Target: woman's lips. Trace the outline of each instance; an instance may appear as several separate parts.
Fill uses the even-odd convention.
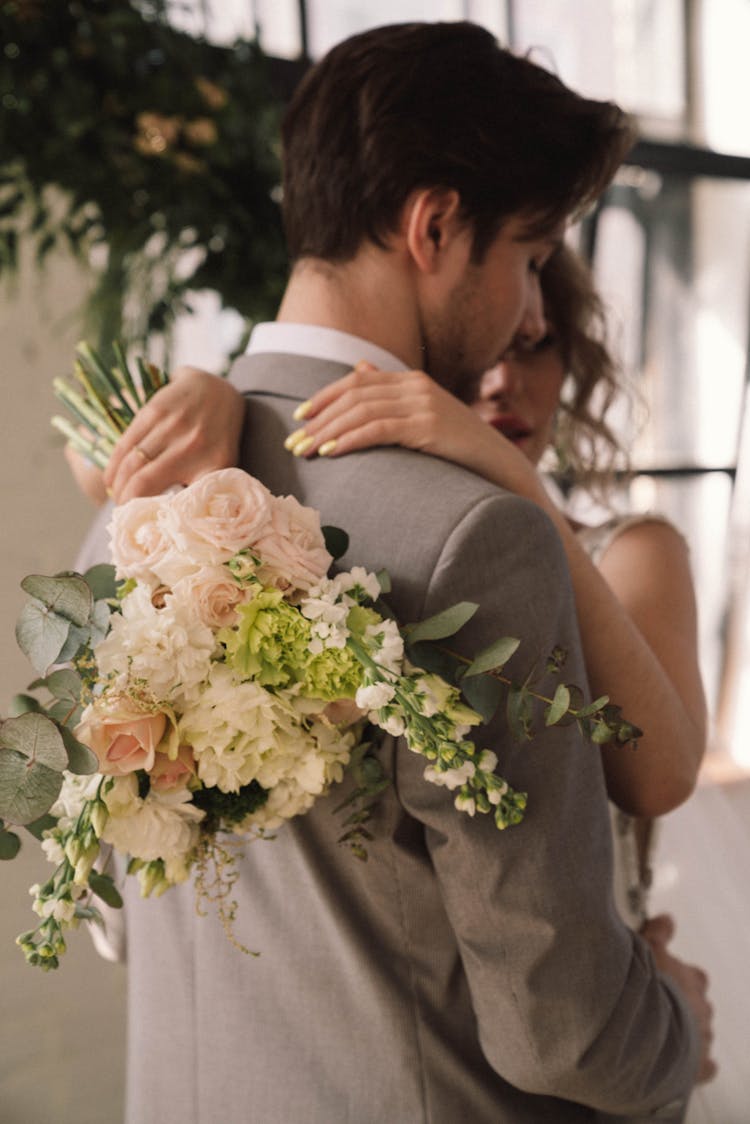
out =
[[[509,440],[517,443],[531,436],[532,432],[532,428],[521,418],[515,415],[507,414],[497,415],[487,420],[493,427],[500,432]]]

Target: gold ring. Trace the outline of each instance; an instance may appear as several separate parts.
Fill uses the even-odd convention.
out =
[[[135,452],[140,455],[144,462],[151,462],[153,459],[153,457],[149,455],[141,445],[136,445],[134,449]]]

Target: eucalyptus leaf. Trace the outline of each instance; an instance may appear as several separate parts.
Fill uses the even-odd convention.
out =
[[[89,625],[80,628],[72,624],[69,627],[67,639],[57,658],[56,662],[61,663],[65,663],[72,662],[77,656],[80,650],[89,644],[91,637],[91,629]]]
[[[30,695],[23,693],[14,696],[11,700],[9,707],[9,717],[16,717],[28,712],[42,713],[44,709],[37,699]]]
[[[609,701],[609,696],[603,695],[586,706],[576,710],[576,713],[579,718],[591,716],[604,707]]]
[[[73,726],[77,725],[80,720],[82,712],[80,705],[66,701],[62,701],[58,700],[47,708],[47,715],[60,726],[61,729],[69,725]]]
[[[16,857],[20,849],[21,841],[18,835],[10,831],[2,830],[0,833],[0,860],[11,860]]]
[[[91,590],[93,598],[97,601],[116,598],[117,586],[114,565],[103,563],[92,567],[85,572],[83,577]]]
[[[69,771],[77,775],[91,775],[98,771],[99,765],[98,759],[91,749],[79,741],[68,727],[62,726],[60,730],[67,754],[68,760],[67,767]]]
[[[545,725],[550,726],[555,725],[568,711],[571,699],[570,692],[567,686],[561,683],[557,687],[552,702],[547,708],[545,714]]]
[[[123,904],[123,900],[110,875],[99,873],[93,869],[89,875],[88,883],[93,893],[108,905],[113,908],[122,908]]]
[[[50,611],[40,600],[32,600],[25,605],[20,614],[16,626],[16,639],[19,646],[30,661],[35,670],[43,674],[57,659],[67,639],[70,626],[69,621]]]
[[[533,699],[524,687],[511,687],[508,692],[508,696],[506,704],[506,715],[511,732],[514,738],[519,741],[528,741],[532,738],[531,724],[533,709]]]
[[[92,592],[82,576],[72,572],[64,572],[53,577],[41,575],[29,575],[22,580],[21,585],[25,592],[45,605],[53,612],[81,628],[87,623],[93,604]]]
[[[479,675],[491,670],[502,668],[520,646],[520,640],[512,637],[502,637],[480,652],[474,659],[464,674],[464,678]]]
[[[53,672],[37,685],[45,687],[54,697],[61,701],[73,703],[77,705],[79,701],[82,687],[82,681],[80,675],[72,669],[60,669]]]
[[[391,592],[392,588],[392,582],[388,570],[382,569],[375,574],[380,586],[381,593],[386,594]]]
[[[484,723],[490,722],[494,716],[502,702],[505,688],[496,678],[485,674],[461,679],[461,690],[469,705],[481,715]]]
[[[406,651],[409,659],[416,667],[433,674],[440,675],[451,683],[456,683],[459,672],[464,666],[460,658],[428,642],[414,643],[407,637]]]
[[[30,712],[14,718],[9,718],[0,724],[0,748],[13,751],[27,758],[31,764],[41,764],[53,770],[63,771],[67,764],[67,755],[59,727],[49,718],[44,715]]]
[[[26,755],[7,749],[0,752],[0,814],[6,819],[14,823],[23,825],[37,820],[48,811],[58,797],[63,781],[62,773],[37,762],[30,761]]]
[[[345,555],[349,546],[349,536],[343,529],[328,525],[321,528],[325,543],[326,548],[335,561]]]
[[[445,610],[413,625],[408,626],[407,635],[409,642],[413,644],[419,641],[444,639],[452,636],[460,630],[475,614],[479,607],[477,603],[467,602],[459,602]]]
[[[94,646],[104,639],[109,630],[110,619],[112,614],[110,607],[105,600],[97,600],[93,607],[89,623],[90,635],[90,643]]]
[[[41,840],[44,832],[55,827],[57,823],[57,818],[46,813],[37,819],[30,822],[24,825],[26,830],[32,834],[36,839]]]

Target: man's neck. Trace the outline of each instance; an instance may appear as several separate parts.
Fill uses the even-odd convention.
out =
[[[401,269],[391,253],[373,248],[362,252],[351,262],[335,265],[317,260],[307,259],[295,265],[276,319],[282,322],[309,324],[335,329],[361,337],[398,356],[411,367],[422,366],[422,356],[418,317],[407,270]]]

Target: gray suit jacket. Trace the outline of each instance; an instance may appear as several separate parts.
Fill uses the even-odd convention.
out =
[[[276,839],[249,844],[240,862],[236,936],[260,957],[245,956],[230,945],[214,916],[197,917],[191,887],[174,888],[159,900],[142,902],[129,884],[126,899],[130,999],[128,1117],[130,1124],[537,1124],[602,1120],[610,1113],[630,1119],[679,1118],[697,1061],[697,1038],[682,999],[655,971],[648,948],[619,921],[611,897],[611,839],[599,753],[571,726],[541,731],[531,744],[517,744],[500,718],[482,733],[482,744],[498,752],[501,773],[530,796],[524,823],[499,833],[490,818],[457,813],[450,793],[423,780],[424,761],[399,741],[386,738],[379,753],[392,782],[380,800],[366,864],[337,843],[342,818],[334,814],[348,783],[279,831]],[[511,670],[520,676],[559,643],[569,650],[566,679],[585,682],[567,569],[556,534],[538,508],[438,459],[397,449],[378,449],[336,460],[297,460],[282,450],[295,406],[344,370],[317,360],[266,354],[240,359],[232,377],[252,398],[241,464],[279,494],[292,493],[351,535],[345,564],[389,569],[394,584],[390,601],[402,622],[413,621],[465,598],[482,606],[459,640],[471,652],[507,633],[523,639]],[[101,539],[92,538],[82,564],[101,556]]]

